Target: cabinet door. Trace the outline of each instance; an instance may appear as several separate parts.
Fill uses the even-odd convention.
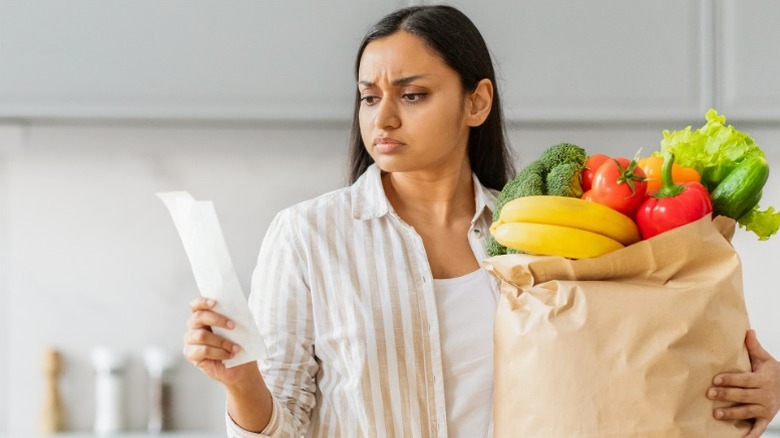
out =
[[[709,61],[711,19],[710,4],[699,0],[630,1],[616,0],[577,1],[557,0],[494,1],[462,0],[451,2],[463,9],[481,30],[493,52],[509,118],[516,121],[595,120],[668,120],[674,118],[702,118],[712,99],[712,67]]]
[[[0,3],[0,117],[104,117],[328,120],[349,120],[355,91],[354,56],[367,26],[399,5],[396,0],[337,0],[325,2],[253,1],[121,0],[109,2],[96,0],[62,1],[4,1]]]
[[[718,76],[717,80],[719,95],[718,106],[723,113],[730,117],[764,120],[780,120],[780,3],[776,0],[755,0],[749,1],[719,0],[716,7],[718,28],[717,53]]]

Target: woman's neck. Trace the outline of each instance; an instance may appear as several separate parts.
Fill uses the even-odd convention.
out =
[[[475,200],[471,169],[468,161],[464,160],[463,165],[455,168],[437,172],[403,172],[385,173],[382,177],[383,186],[388,199],[395,210],[403,219],[413,225],[425,224],[434,225],[445,225],[466,217],[470,220],[475,211]]]

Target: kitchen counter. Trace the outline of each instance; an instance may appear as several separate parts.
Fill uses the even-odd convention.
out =
[[[0,435],[0,438],[220,438],[224,436],[224,433],[217,432],[195,431],[184,431],[166,432],[159,434],[154,434],[143,431],[130,431],[117,434],[101,435],[97,435],[92,432],[71,432],[45,436],[41,435],[32,435],[10,436]]]
[[[167,432],[160,434],[152,434],[140,431],[136,431],[117,434],[99,436],[89,432],[75,432],[58,434],[50,436],[49,438],[222,438],[224,434],[217,432],[182,431],[178,432]],[[780,430],[774,429],[766,432],[762,435],[762,438],[780,438]],[[0,436],[0,438],[43,438],[39,435],[33,436]]]

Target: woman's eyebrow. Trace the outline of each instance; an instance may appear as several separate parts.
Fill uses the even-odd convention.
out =
[[[400,78],[393,81],[393,86],[400,86],[407,85],[412,82],[419,79],[429,76],[428,74],[421,74],[419,75],[414,75]],[[360,80],[357,85],[362,85],[367,87],[371,87],[375,85],[375,84],[369,81]]]

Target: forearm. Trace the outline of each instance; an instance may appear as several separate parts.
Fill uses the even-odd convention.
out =
[[[225,385],[227,394],[227,407],[229,415],[238,426],[245,430],[259,433],[263,431],[270,421],[273,411],[273,399],[257,367],[251,367],[247,375],[235,384]]]

